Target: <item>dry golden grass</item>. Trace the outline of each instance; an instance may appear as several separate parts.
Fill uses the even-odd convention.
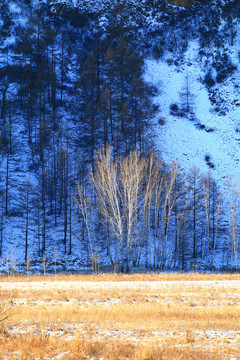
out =
[[[155,274],[117,275],[104,274],[97,276],[86,276],[24,277],[4,278],[0,283],[0,310],[8,308],[12,316],[0,324],[0,359],[64,359],[68,360],[87,359],[117,360],[122,359],[145,360],[204,359],[208,360],[231,359],[240,352],[240,323],[239,284],[227,280],[240,280],[240,275],[200,274]],[[6,284],[13,281],[20,285],[14,291]],[[131,284],[122,282],[116,286],[119,281],[136,281],[135,287],[131,289]],[[106,281],[112,282],[108,288],[103,286]],[[142,281],[150,281],[149,286],[143,286]],[[160,286],[154,287],[152,281],[158,281]],[[103,281],[97,287],[92,282]],[[76,286],[82,283],[84,287]]]
[[[11,354],[9,359],[20,359],[24,360],[37,359],[55,358],[59,358],[72,360],[89,359],[103,359],[114,360],[118,359],[153,360],[167,360],[172,359],[181,360],[185,359],[187,360],[191,359],[218,360],[222,359],[217,353],[208,354],[202,350],[196,351],[190,347],[181,348],[177,348],[173,346],[147,346],[137,345],[129,341],[117,342],[112,340],[110,341],[98,341],[92,340],[84,341],[79,339],[75,339],[70,342],[62,339],[61,343],[52,338],[41,334],[41,335],[30,336],[26,338],[22,336],[2,338],[0,335],[0,344],[4,343],[3,353],[1,352],[2,358],[7,357]]]
[[[199,273],[195,272],[185,273],[178,272],[176,273],[173,272],[169,273],[142,273],[126,274],[118,273],[120,274],[108,273],[101,273],[98,275],[92,274],[75,274],[58,274],[57,276],[51,275],[31,275],[1,276],[1,282],[29,282],[38,281],[42,282],[49,281],[55,282],[56,281],[78,281],[82,282],[87,281],[92,281],[96,282],[103,281],[109,282],[110,281],[116,282],[117,281],[176,281],[209,280],[213,281],[224,280],[240,280],[240,273],[217,273],[213,274],[207,273]]]

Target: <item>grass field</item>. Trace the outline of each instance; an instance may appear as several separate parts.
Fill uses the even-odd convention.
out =
[[[110,359],[163,360],[182,359],[240,359],[240,274],[170,274],[150,274],[120,275],[102,274],[98,276],[69,275],[49,276],[15,277],[1,278],[0,285],[0,359],[67,359]]]

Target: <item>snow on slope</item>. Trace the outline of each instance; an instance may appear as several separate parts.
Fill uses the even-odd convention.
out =
[[[205,85],[201,82],[204,72],[199,61],[198,54],[198,42],[192,41],[189,45],[188,49],[185,54],[185,61],[182,65],[177,67],[173,64],[169,65],[167,61],[158,61],[150,59],[146,60],[145,80],[149,82],[158,88],[159,92],[154,100],[155,104],[159,106],[159,112],[156,118],[156,123],[160,119],[164,119],[164,125],[158,125],[157,130],[157,145],[161,152],[166,162],[176,161],[179,160],[181,165],[184,169],[189,170],[194,164],[200,168],[203,173],[207,172],[209,168],[204,157],[209,154],[211,162],[214,166],[213,175],[221,187],[225,186],[228,177],[237,176],[240,174],[240,133],[235,131],[238,127],[240,116],[240,108],[231,104],[236,104],[239,98],[239,90],[232,81],[239,82],[240,76],[235,71],[233,81],[228,80],[224,83],[219,85],[219,92],[226,103],[227,111],[225,116],[220,116],[215,110],[209,99],[208,91]],[[192,114],[182,117],[171,115],[169,107],[173,104],[177,104],[181,107],[182,102],[186,100],[182,94],[186,93],[187,76],[190,96],[190,105],[192,105]],[[199,130],[199,125],[203,125],[206,127]]]

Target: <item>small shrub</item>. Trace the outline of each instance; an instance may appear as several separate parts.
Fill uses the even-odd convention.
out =
[[[195,127],[200,130],[204,130],[205,129],[205,125],[201,124],[202,123],[198,123],[194,125],[196,126]]]
[[[165,125],[166,122],[164,118],[160,118],[158,122],[160,126],[161,124],[161,126]]]
[[[187,344],[195,342],[195,337],[192,331],[191,330],[187,330],[185,334],[185,339],[186,343],[189,343]]]
[[[181,109],[178,105],[174,103],[175,104],[171,104],[170,107],[170,114],[175,116],[182,117],[185,115],[184,110]]]
[[[210,155],[206,154],[208,155],[205,155],[205,160],[207,164],[209,167],[209,168],[214,169],[215,167],[215,165],[211,162]]]
[[[214,132],[214,129],[212,128],[205,128],[205,131],[209,133]]]
[[[205,83],[207,87],[211,87],[215,85],[215,81],[211,72],[212,71],[208,71],[204,78],[204,83]]]
[[[171,104],[170,106],[170,110],[173,112],[175,112],[179,111],[179,108],[177,104]]]
[[[1,333],[4,333],[5,331],[5,321],[15,314],[14,307],[14,300],[13,302],[14,297],[14,293],[6,294],[5,292],[1,291],[0,294],[1,305],[0,306],[0,327]]]
[[[174,62],[173,59],[167,59],[167,63],[170,67],[171,64],[172,66]]]
[[[210,156],[209,155],[205,155],[205,161],[208,162],[210,161]]]

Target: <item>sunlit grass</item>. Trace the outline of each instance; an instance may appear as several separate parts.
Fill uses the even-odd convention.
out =
[[[0,349],[1,359],[88,359],[133,359],[137,360],[178,359],[230,359],[236,354],[240,354],[240,313],[238,284],[230,282],[226,288],[224,280],[239,280],[239,274],[152,274],[120,275],[102,274],[98,276],[62,275],[55,277],[26,277],[4,278],[0,285],[0,300],[2,307],[7,307],[13,314],[0,325]],[[115,287],[115,279],[126,281],[159,281],[159,287],[143,287],[140,282],[135,284],[135,289],[123,282],[121,286]],[[5,283],[13,280],[19,282],[28,281],[15,290],[4,288]],[[93,285],[91,281],[111,281],[113,286],[106,287]],[[218,281],[217,289],[202,281]],[[84,282],[84,288],[76,286]],[[59,286],[59,280],[65,286]],[[47,286],[38,288],[43,283]],[[195,281],[190,283],[185,281]]]
[[[178,272],[176,273],[172,272],[170,273],[142,273],[126,274],[118,273],[120,274],[108,273],[101,273],[97,275],[93,274],[69,274],[47,275],[46,276],[40,275],[29,275],[1,276],[0,278],[1,282],[22,282],[20,281],[28,282],[39,281],[43,282],[50,281],[82,281],[80,282],[89,281],[93,281],[97,282],[102,281],[144,281],[176,281],[207,280],[215,281],[222,280],[240,280],[240,273],[199,273],[195,272],[185,273]]]
[[[128,341],[118,342],[111,340],[105,342],[92,340],[85,341],[80,339],[75,338],[71,342],[64,340],[60,342],[52,337],[41,334],[36,336],[30,336],[26,338],[22,336],[12,337],[4,337],[4,340],[0,335],[0,346],[3,340],[4,342],[4,348],[1,354],[6,357],[10,354],[12,354],[12,358],[19,358],[24,360],[37,359],[44,359],[50,356],[72,360],[89,359],[103,359],[113,360],[118,359],[153,360],[167,360],[171,359],[180,360],[184,359],[189,360],[189,359],[220,360],[221,358],[219,354],[210,352],[208,353],[200,349],[197,351],[190,346],[186,346],[181,348],[177,348],[174,346],[144,345],[137,345],[134,343]],[[71,347],[71,352],[69,352],[69,347]]]

